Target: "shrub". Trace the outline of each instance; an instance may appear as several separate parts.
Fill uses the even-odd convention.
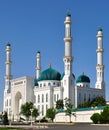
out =
[[[90,118],[93,122],[94,123],[96,124],[100,122],[101,115],[98,113],[94,113]]]

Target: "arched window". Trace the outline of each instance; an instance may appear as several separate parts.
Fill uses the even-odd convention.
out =
[[[44,102],[44,94],[42,94],[42,102]]]
[[[48,92],[46,95],[46,102],[48,102]]]
[[[38,95],[38,104],[40,101],[40,95]]]
[[[51,83],[48,83],[48,86],[51,86]]]

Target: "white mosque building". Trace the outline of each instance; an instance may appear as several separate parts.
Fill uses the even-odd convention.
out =
[[[36,62],[37,62],[36,69],[36,78],[34,81],[34,77],[25,76],[14,79],[12,78],[11,69],[11,63],[12,65],[11,56],[11,47],[10,43],[7,44],[6,49],[6,70],[5,79],[4,100],[4,111],[5,111],[9,112],[7,113],[13,115],[14,119],[17,119],[20,112],[20,108],[22,104],[32,101],[38,110],[39,110],[41,119],[42,117],[46,116],[46,111],[47,109],[55,106],[57,100],[61,99],[70,98],[75,108],[80,104],[82,104],[86,101],[90,99],[91,100],[98,96],[103,96],[105,99],[105,89],[104,74],[103,53],[104,51],[102,42],[103,40],[103,32],[101,28],[98,31],[96,36],[97,38],[97,47],[96,51],[97,55],[96,76],[96,80],[95,87],[91,88],[90,85],[90,78],[84,74],[80,75],[75,82],[75,77],[73,73],[73,59],[74,59],[72,55],[72,45],[73,39],[71,35],[71,26],[72,22],[71,19],[71,15],[68,13],[66,16],[64,23],[65,25],[65,36],[64,40],[65,46],[65,53],[63,58],[64,66],[64,72],[65,73],[61,74],[50,66],[50,67],[45,70],[41,71],[41,53],[37,51]]]

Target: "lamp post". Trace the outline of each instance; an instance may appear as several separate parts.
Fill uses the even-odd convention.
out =
[[[33,109],[30,109],[31,113],[31,127],[32,125],[32,115]]]

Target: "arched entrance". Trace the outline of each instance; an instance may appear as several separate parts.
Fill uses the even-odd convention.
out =
[[[18,121],[19,119],[20,116],[19,116],[22,102],[22,96],[20,92],[17,92],[15,96],[15,116]]]

